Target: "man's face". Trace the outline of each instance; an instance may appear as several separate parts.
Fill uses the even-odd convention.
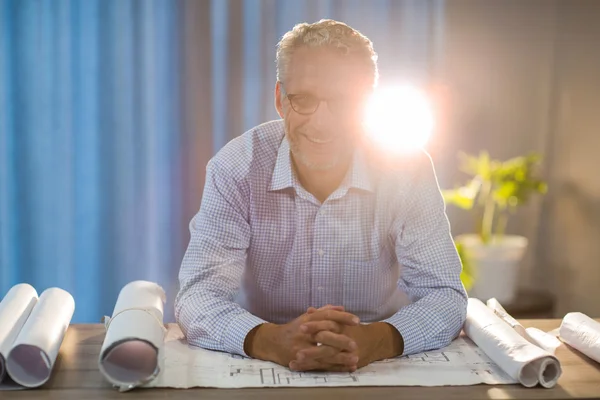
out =
[[[352,56],[346,57],[336,54],[325,48],[318,49],[303,47],[294,52],[283,84],[276,87],[276,103],[279,114],[284,119],[288,141],[295,161],[313,170],[328,170],[347,160],[352,153],[357,139],[362,131],[362,121],[365,102],[372,90],[371,77],[367,68]]]

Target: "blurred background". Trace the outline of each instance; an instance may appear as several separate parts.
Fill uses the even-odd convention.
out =
[[[97,322],[112,311],[120,288],[131,280],[142,279],[158,282],[167,292],[166,320],[173,319],[172,304],[178,288],[177,273],[189,239],[188,223],[200,206],[206,162],[227,142],[257,124],[277,118],[273,103],[276,42],[297,23],[332,18],[345,22],[370,37],[379,55],[380,87],[405,82],[427,90],[435,107],[436,127],[426,147],[433,157],[441,188],[452,189],[469,178],[459,171],[458,152],[488,152],[493,159],[505,160],[535,152],[542,156],[540,176],[548,184],[547,194],[534,196],[511,216],[505,233],[524,235],[529,242],[517,272],[518,295],[511,302],[518,316],[562,317],[568,311],[581,311],[593,317],[600,317],[600,115],[600,2],[593,0],[505,0],[501,2],[466,0],[67,0],[0,0],[0,298],[17,282],[29,282],[39,292],[56,285],[72,293],[77,304],[73,322]],[[473,213],[448,205],[454,235],[473,232]]]

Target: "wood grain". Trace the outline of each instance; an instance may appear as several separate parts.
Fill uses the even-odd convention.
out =
[[[125,393],[120,393],[106,382],[97,367],[98,356],[104,336],[103,326],[99,324],[75,324],[70,326],[61,349],[52,377],[42,388],[15,392],[1,392],[0,399],[119,399],[130,398],[159,399],[200,399],[204,400],[217,399],[221,400],[252,399],[272,400],[284,398],[290,400],[310,397],[312,400],[327,399],[362,399],[368,396],[369,400],[402,398],[458,400],[475,398],[486,399],[511,399],[515,398],[532,399],[600,398],[600,365],[573,349],[565,345],[558,349],[557,356],[561,361],[563,373],[557,386],[553,389],[533,388],[525,388],[519,385],[505,385],[495,386],[485,385],[446,387],[353,387],[331,388],[280,388],[236,389],[140,389]],[[559,327],[560,320],[522,320],[523,326],[534,326],[546,331]]]

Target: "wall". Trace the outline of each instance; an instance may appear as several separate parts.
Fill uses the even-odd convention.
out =
[[[517,214],[509,224],[509,233],[522,234],[530,238],[530,248],[523,263],[522,286],[551,290],[557,297],[557,316],[574,308],[600,317],[600,291],[594,290],[600,283],[600,215],[600,158],[596,154],[600,149],[600,18],[600,1],[519,1],[485,2],[454,0],[446,2],[446,27],[444,56],[437,72],[438,79],[449,87],[451,102],[443,138],[446,151],[438,156],[438,166],[457,166],[451,160],[459,149],[474,153],[486,148],[496,158],[513,157],[533,150],[543,153],[546,159],[544,172],[550,183],[549,195],[535,201]],[[448,208],[455,235],[472,230],[472,221],[460,211]],[[463,176],[454,171],[441,171],[447,185],[459,181]]]
[[[549,271],[549,285],[559,298],[558,315],[574,310],[600,317],[600,203],[600,23],[600,3],[593,1],[572,1],[568,2],[558,2],[556,67],[553,112],[550,118],[552,123],[551,144],[548,150],[550,165],[549,173],[552,189],[543,206],[544,221],[538,227],[539,239],[537,257],[539,264]]]

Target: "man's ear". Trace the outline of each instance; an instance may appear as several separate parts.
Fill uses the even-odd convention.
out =
[[[275,107],[277,111],[277,112],[282,119],[284,118],[283,106],[282,97],[282,89],[281,82],[277,81],[276,84],[274,93],[275,99]]]

